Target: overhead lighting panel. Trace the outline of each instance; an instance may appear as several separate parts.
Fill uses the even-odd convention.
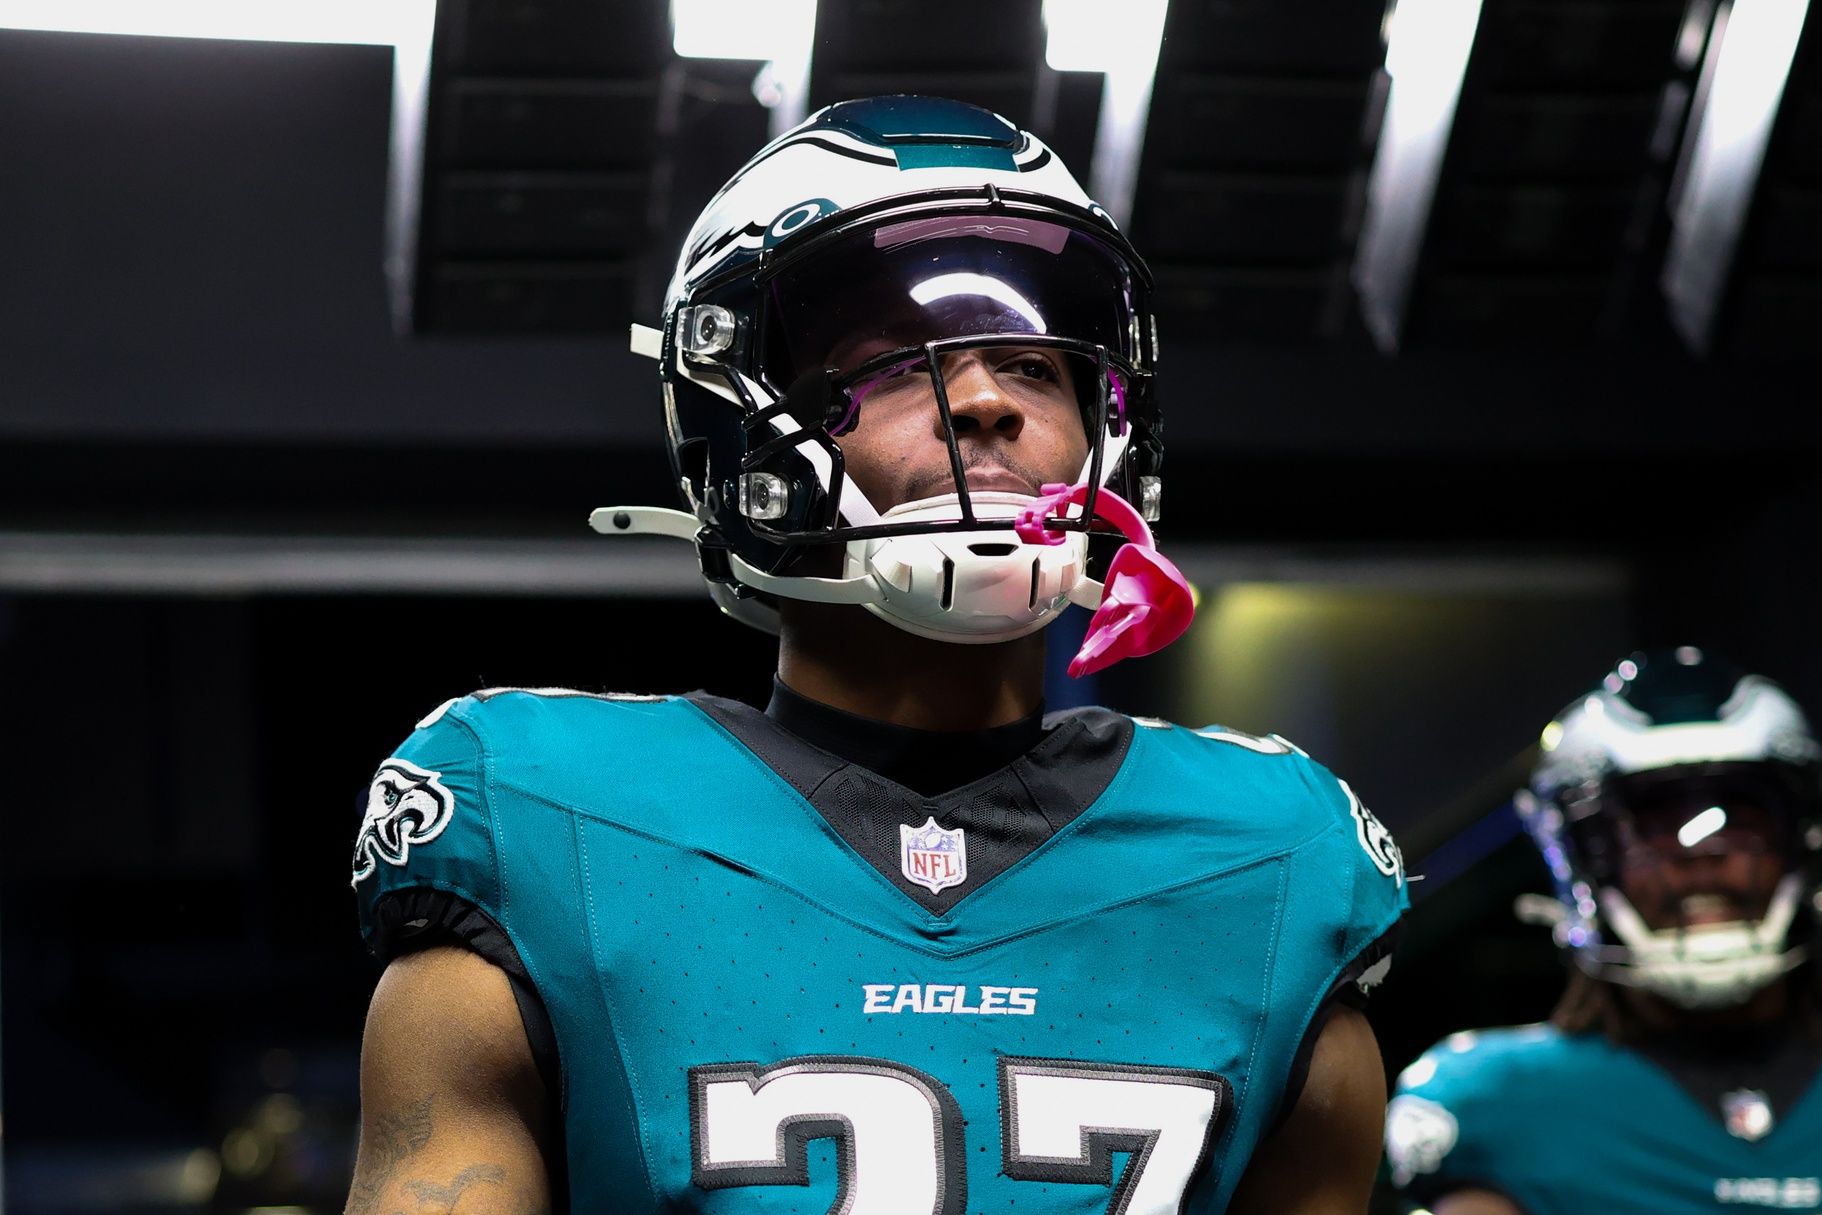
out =
[[[0,0],[0,28],[76,33],[273,42],[391,46],[394,52],[393,107],[386,221],[389,291],[394,318],[408,317],[411,297],[409,259],[401,254],[417,225],[423,153],[422,136],[436,0],[247,0],[232,4],[209,0]]]
[[[753,86],[755,98],[771,110],[770,132],[776,137],[806,117],[809,75],[816,19],[816,0],[672,0],[673,49],[680,57],[762,61]]]
[[[0,28],[64,32],[282,42],[393,45],[434,18],[434,0],[244,0],[238,3],[222,3],[218,0],[67,0],[0,0]]]
[[[799,55],[813,37],[816,7],[815,0],[672,0],[673,46],[678,56],[694,58],[771,60]]]
[[[1055,71],[1100,71],[1105,77],[1088,190],[1122,227],[1129,222],[1169,0],[1124,0],[1115,19],[1110,19],[1105,0],[1044,0],[1043,15],[1047,33],[1046,62]]]
[[[1368,198],[1354,274],[1368,328],[1382,351],[1397,349],[1409,297],[1481,11],[1481,0],[1399,0],[1390,20],[1386,64],[1390,84],[1380,138],[1368,182]]]
[[[1809,7],[1809,0],[1737,0],[1718,11],[1691,120],[1694,134],[1671,196],[1672,231],[1662,279],[1673,324],[1692,347],[1705,351],[1712,342],[1718,308],[1728,278]]]

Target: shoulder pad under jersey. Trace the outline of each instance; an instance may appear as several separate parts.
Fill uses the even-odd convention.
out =
[[[1524,1098],[1539,1091],[1560,1098],[1562,1088],[1544,1080],[1567,1044],[1560,1032],[1547,1025],[1455,1033],[1434,1045],[1400,1074],[1386,1116],[1386,1148],[1393,1184],[1426,1198],[1470,1185],[1511,1190],[1512,1161],[1527,1154],[1526,1142],[1537,1134],[1538,1115]]]
[[[424,888],[449,892],[499,922],[503,921],[502,867],[497,852],[504,833],[493,782],[522,764],[533,768],[574,741],[577,700],[591,702],[587,734],[593,746],[617,732],[600,719],[620,704],[630,709],[667,702],[667,697],[598,695],[561,689],[491,689],[446,702],[419,722],[416,729],[376,771],[368,790],[364,815],[355,841],[352,882],[357,893],[363,936],[375,944],[376,908],[390,894]],[[631,719],[623,725],[629,734],[638,727]]]

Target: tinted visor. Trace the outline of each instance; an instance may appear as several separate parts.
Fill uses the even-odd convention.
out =
[[[910,219],[833,235],[779,270],[765,285],[765,318],[759,370],[781,392],[807,371],[828,367],[844,378],[892,353],[942,339],[992,334],[1052,336],[1101,347],[1120,360],[1135,362],[1137,281],[1133,268],[1111,246],[1092,235],[1061,224],[1023,217],[975,214]]]
[[[1774,852],[1794,859],[1805,847],[1802,836],[1814,827],[1819,806],[1792,769],[1783,764],[1731,761],[1721,763],[1680,765],[1609,778],[1564,803],[1569,836],[1600,882],[1614,882],[1620,857],[1629,850],[1647,846],[1668,857],[1711,853],[1733,846],[1757,853]]]
[[[1080,414],[1084,434],[1093,432],[1096,419],[1105,415],[1119,434],[1124,426],[1128,380],[1119,365],[1076,343],[1043,335],[1020,335],[1021,340],[1001,343],[986,337],[971,339],[942,339],[936,347],[935,371],[948,380],[958,375],[958,365],[973,363],[1007,399],[1043,413],[1063,403]],[[937,392],[929,347],[896,347],[838,375],[839,397],[831,403],[825,423],[833,436],[853,431],[862,417],[876,419],[882,411],[909,410],[927,412],[934,408]]]
[[[1610,783],[1610,792],[1625,828],[1626,844],[1651,850],[1668,859],[1740,851],[1791,856],[1796,852],[1800,813],[1787,786],[1754,767],[1744,766],[1674,779],[1620,778]]]
[[[1757,918],[1764,914],[1782,876],[1801,865],[1803,816],[1789,786],[1765,765],[1739,764],[1638,774],[1610,781],[1607,790],[1617,837],[1618,880],[1628,898],[1650,926],[1657,930]]]

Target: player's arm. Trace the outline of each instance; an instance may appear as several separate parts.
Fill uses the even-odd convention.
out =
[[[547,1141],[547,1100],[506,974],[485,960],[460,947],[437,947],[397,958],[388,965],[375,992],[364,1031],[361,1065],[362,1121],[358,1157],[346,1215],[426,1215],[460,1210],[464,1215],[535,1215],[550,1211],[550,1193],[542,1144]]]
[[[1313,1048],[1307,1079],[1293,1110],[1255,1152],[1228,1208],[1231,1215],[1360,1215],[1367,1210],[1380,1159],[1386,1093],[1383,1066],[1374,1033],[1362,1013],[1346,1006],[1335,1006]]]

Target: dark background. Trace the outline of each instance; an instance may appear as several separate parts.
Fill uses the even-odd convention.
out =
[[[350,1155],[359,1024],[377,970],[357,941],[345,873],[367,775],[426,710],[474,687],[510,685],[765,696],[772,644],[717,617],[680,546],[591,540],[582,520],[603,502],[669,502],[654,367],[624,350],[627,321],[655,323],[675,246],[709,193],[767,137],[749,65],[675,59],[660,4],[445,0],[438,17],[410,317],[391,314],[383,269],[393,61],[390,49],[0,31],[0,729],[9,780],[0,809],[0,1066],[6,1194],[16,1211],[339,1209]],[[1675,335],[1658,284],[1692,71],[1677,40],[1712,28],[1713,6],[1676,0],[1486,0],[1397,351],[1374,346],[1350,281],[1385,83],[1381,10],[1278,0],[1178,0],[1172,4],[1130,230],[1160,278],[1169,459],[1163,540],[1204,595],[1199,625],[1177,648],[1050,697],[1288,735],[1345,776],[1399,835],[1421,882],[1405,951],[1372,1012],[1392,1072],[1451,1029],[1544,1016],[1561,973],[1542,936],[1511,921],[1511,896],[1542,884],[1504,806],[1543,722],[1631,648],[1695,642],[1784,681],[1805,704],[1822,704],[1816,407],[1822,105],[1812,13],[1707,350]],[[1037,3],[824,3],[810,99],[915,90],[976,99],[1038,130],[1087,178],[1099,78],[1045,68]]]

